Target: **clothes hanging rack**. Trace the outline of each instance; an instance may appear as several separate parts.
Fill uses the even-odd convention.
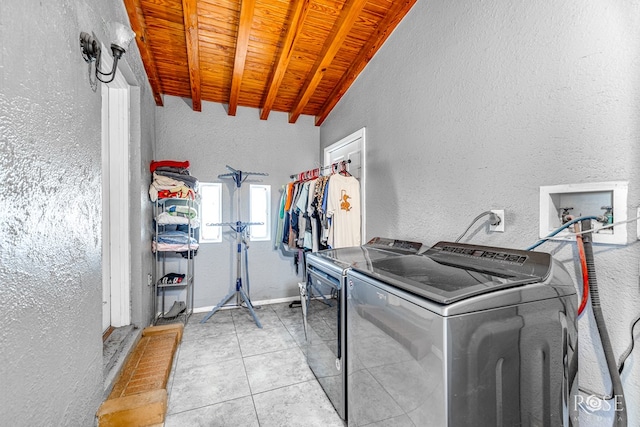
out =
[[[302,172],[295,175],[290,175],[290,178],[299,182],[311,180],[321,177],[321,172],[330,169],[331,173],[340,173],[344,172],[350,175],[347,169],[347,165],[351,163],[351,159],[348,159],[333,163],[331,165],[323,166]],[[295,300],[289,304],[290,309],[298,305],[302,305],[302,300]],[[319,295],[324,299],[327,305],[331,306],[331,304],[319,290],[318,291]],[[297,274],[298,258],[298,252],[294,256],[296,260],[296,272]],[[311,284],[315,289],[315,284]]]
[[[233,168],[227,165],[226,168],[231,172],[224,174],[217,175],[221,179],[233,179],[236,185],[236,207],[237,221],[233,222],[215,223],[205,224],[208,226],[229,226],[236,234],[236,280],[234,289],[227,295],[202,319],[200,323],[205,323],[217,311],[234,296],[236,297],[236,306],[241,307],[242,300],[250,312],[257,326],[263,328],[255,312],[249,296],[248,258],[247,227],[251,225],[261,225],[264,223],[252,222],[244,222],[240,220],[241,198],[241,187],[250,175],[268,176],[268,173],[254,172],[244,172]],[[247,288],[247,292],[244,291],[242,283],[242,248],[243,244],[245,248],[245,276]]]
[[[331,165],[323,166],[293,175],[289,175],[291,179],[295,179],[297,181],[302,181],[314,179],[320,177],[321,173],[326,170],[331,169],[331,173],[347,171],[346,166],[347,164],[351,163],[351,159],[347,160],[343,160],[332,164]]]

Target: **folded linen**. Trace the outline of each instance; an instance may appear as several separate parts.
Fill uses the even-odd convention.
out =
[[[183,168],[188,169],[190,165],[188,161],[165,160],[161,160],[159,161],[152,161],[150,164],[150,172],[154,172],[158,167],[169,166],[167,167]]]
[[[191,188],[196,188],[198,183],[198,179],[190,175],[185,175],[177,173],[162,171],[157,170],[153,173],[154,181],[166,181],[159,177],[168,178],[174,180],[178,183],[189,186]]]
[[[197,240],[195,238],[191,237],[185,232],[174,230],[170,231],[165,231],[160,233],[156,236],[153,236],[155,240],[160,243],[177,244],[197,244]]]
[[[199,244],[181,244],[159,243],[153,240],[152,245],[152,252],[155,253],[156,251],[161,252],[179,252],[183,257],[187,257],[184,255],[190,251],[195,255],[196,255],[199,248]]]
[[[190,175],[189,169],[185,168],[181,168],[165,166],[160,166],[155,169],[155,171],[171,172],[183,175]]]
[[[168,212],[162,212],[156,217],[156,221],[161,225],[189,225],[193,228],[197,228],[200,226],[200,222],[198,218],[190,219],[186,217],[173,215]]]

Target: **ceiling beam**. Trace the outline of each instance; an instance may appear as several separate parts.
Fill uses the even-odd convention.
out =
[[[276,63],[275,69],[267,86],[268,92],[260,112],[260,119],[265,120],[267,119],[272,108],[292,55],[294,46],[300,34],[305,20],[308,13],[311,0],[297,0],[294,5],[294,9],[288,24],[287,34],[282,44],[282,49]]]
[[[341,12],[340,16],[334,25],[332,30],[317,60],[303,85],[292,110],[289,114],[289,123],[295,123],[310,99],[324,75],[357,19],[367,0],[348,0]]]
[[[235,116],[237,108],[241,83],[244,70],[250,33],[253,19],[255,4],[255,0],[242,0],[241,6],[236,45],[235,57],[228,109],[228,115]]]
[[[192,107],[194,111],[201,112],[201,82],[200,73],[199,50],[198,18],[197,9],[197,0],[182,0],[186,42],[189,74],[191,91]]]
[[[161,80],[158,73],[154,57],[147,42],[148,38],[147,34],[145,21],[140,2],[140,0],[123,0],[126,7],[132,29],[136,34],[136,41],[142,60],[153,94],[157,106],[163,106],[162,93],[162,87]]]
[[[315,122],[315,126],[320,126],[354,81],[400,22],[413,6],[417,0],[405,0],[403,1],[394,1],[392,7],[383,19],[378,25],[374,33],[363,47],[350,67],[335,87],[327,99],[320,112],[316,115]]]

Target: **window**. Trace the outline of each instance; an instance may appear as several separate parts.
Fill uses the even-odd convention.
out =
[[[201,207],[201,226],[200,243],[211,243],[222,242],[222,227],[218,226],[208,225],[222,222],[221,206],[222,190],[222,183],[200,183]]]
[[[271,239],[270,225],[271,219],[271,204],[270,185],[250,185],[250,222],[255,223],[261,223],[261,225],[250,225],[250,241],[267,241]]]

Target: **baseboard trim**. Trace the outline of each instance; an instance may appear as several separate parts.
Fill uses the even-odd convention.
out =
[[[267,305],[281,303],[285,303],[300,300],[300,296],[294,296],[292,297],[278,298],[274,299],[262,300],[257,301],[253,300],[251,302],[253,306]],[[216,306],[208,306],[202,307],[194,308],[193,313],[204,313],[209,312]],[[239,307],[234,304],[232,305],[225,305],[220,308],[220,310],[233,309]]]

